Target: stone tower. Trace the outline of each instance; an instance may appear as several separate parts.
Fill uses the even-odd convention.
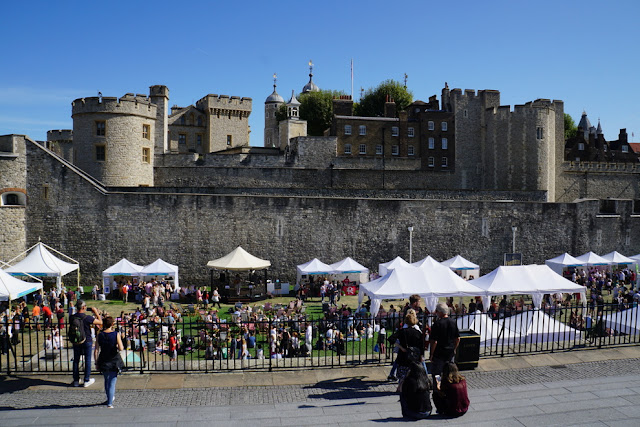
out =
[[[265,101],[265,116],[264,139],[264,147],[274,147],[278,146],[279,137],[278,134],[278,121],[276,117],[276,114],[280,107],[280,106],[284,104],[284,99],[276,92],[276,82],[277,76],[274,72],[273,79],[274,77],[273,91],[271,95],[269,95]]]
[[[0,261],[7,261],[26,249],[26,208],[27,196],[26,192],[27,182],[26,136],[18,135],[5,135],[0,137]]]
[[[291,139],[300,136],[307,136],[307,120],[301,120],[299,116],[299,111],[300,103],[297,99],[293,90],[290,100],[287,103],[287,119],[279,122],[279,148],[284,151]]]
[[[215,152],[237,147],[242,147],[249,146],[249,139],[250,129],[248,120],[252,109],[252,99],[247,97],[230,96],[226,95],[209,94],[196,102],[196,107],[206,115],[207,130],[204,136],[205,152]]]
[[[150,99],[152,103],[156,105],[155,145],[155,154],[163,154],[169,152],[168,127],[168,111],[169,91],[167,87],[163,85],[155,85],[150,87]]]
[[[153,186],[154,151],[156,134],[157,106],[145,95],[129,93],[120,98],[102,96],[76,99],[72,103],[73,133],[73,142],[76,165],[107,186]]]

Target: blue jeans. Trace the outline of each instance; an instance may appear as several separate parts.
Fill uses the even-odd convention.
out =
[[[118,372],[116,371],[103,372],[104,378],[104,386],[107,399],[107,405],[113,405],[113,400],[115,396],[117,378]]]
[[[92,351],[93,347],[92,342],[85,342],[85,343],[78,345],[73,346],[74,353],[73,366],[73,380],[78,382],[80,377],[79,372],[79,364],[81,356],[84,355],[85,361],[84,378],[84,382],[89,381],[91,375],[92,355]]]

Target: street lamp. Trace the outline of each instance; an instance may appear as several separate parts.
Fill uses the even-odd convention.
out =
[[[409,226],[408,228],[409,234],[409,263],[412,263],[412,234],[414,229],[413,226]]]
[[[516,249],[516,236],[517,228],[516,226],[512,226],[512,253],[515,253]]]

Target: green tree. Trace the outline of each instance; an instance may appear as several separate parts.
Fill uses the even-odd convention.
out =
[[[577,134],[577,127],[574,121],[570,115],[566,113],[564,113],[564,134],[565,140],[567,140],[576,136]]]
[[[368,89],[355,110],[356,115],[370,117],[384,116],[384,106],[387,96],[395,101],[396,105],[396,113],[405,110],[410,105],[413,100],[413,94],[409,91],[399,82],[391,79],[381,82],[377,87]]]
[[[330,128],[333,114],[333,99],[345,94],[341,91],[321,90],[297,95],[297,98],[300,103],[299,111],[300,118],[307,121],[307,134],[313,136],[322,136],[325,130]],[[286,105],[282,105],[276,113],[277,120],[280,121],[287,119],[287,109]]]

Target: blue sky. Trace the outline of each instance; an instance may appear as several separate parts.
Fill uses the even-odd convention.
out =
[[[400,80],[408,73],[408,86],[416,99],[426,100],[430,95],[439,94],[446,80],[451,88],[500,89],[502,105],[515,105],[539,98],[561,99],[577,123],[584,109],[595,126],[600,117],[607,140],[616,139],[621,127],[635,133],[634,141],[640,140],[639,112],[640,108],[639,1],[448,1],[347,1],[298,2],[280,1],[209,2],[125,1],[97,2],[37,1],[27,2],[5,2],[0,6],[2,55],[0,71],[0,134],[19,133],[43,141],[48,129],[72,129],[70,102],[82,96],[121,96],[127,92],[148,93],[148,86],[162,83],[170,88],[170,105],[188,106],[209,93],[253,97],[251,145],[263,145],[264,99],[272,92],[272,73],[278,73],[278,92],[287,99],[294,88],[297,94],[308,80],[308,60],[314,60],[314,81],[322,88],[351,92],[350,61],[354,60],[354,89],[357,100],[360,87],[369,88],[388,78]]]

